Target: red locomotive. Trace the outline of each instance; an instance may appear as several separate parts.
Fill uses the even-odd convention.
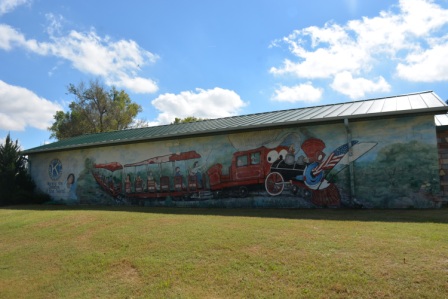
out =
[[[245,151],[240,151],[233,154],[231,165],[228,169],[224,169],[223,165],[219,163],[212,166],[208,169],[207,173],[209,180],[210,188],[218,197],[223,192],[229,192],[240,197],[245,197],[252,190],[256,189],[264,184],[266,178],[270,172],[272,163],[286,154],[288,147],[284,146],[279,146],[274,149],[269,149],[263,146],[256,149]]]

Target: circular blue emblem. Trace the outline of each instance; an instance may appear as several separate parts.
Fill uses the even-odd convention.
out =
[[[57,180],[61,177],[62,173],[62,164],[60,160],[58,159],[54,159],[50,162],[48,170],[49,175],[52,180]]]
[[[323,172],[321,172],[316,175],[313,174],[313,169],[319,166],[319,163],[317,162],[313,162],[305,168],[304,173],[305,178],[305,182],[308,186],[312,186],[316,185],[322,181],[323,177]]]

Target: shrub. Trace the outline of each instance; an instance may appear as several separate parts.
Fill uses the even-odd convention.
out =
[[[35,201],[40,201],[41,195],[36,196],[34,193],[35,188],[35,184],[31,177],[27,172],[27,161],[20,151],[20,147],[17,139],[14,143],[8,134],[5,141],[5,144],[0,144],[0,205],[37,203]]]

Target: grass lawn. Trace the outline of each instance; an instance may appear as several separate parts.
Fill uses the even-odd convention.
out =
[[[68,207],[64,206],[22,206],[0,208],[0,298],[298,298],[448,298],[448,210],[298,210],[216,209]]]

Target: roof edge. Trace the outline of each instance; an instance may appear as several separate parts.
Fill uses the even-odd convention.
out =
[[[330,117],[318,119],[310,119],[295,121],[291,121],[275,123],[270,123],[259,125],[252,125],[236,127],[229,127],[190,132],[170,134],[159,136],[125,139],[121,139],[89,143],[56,147],[45,149],[39,149],[39,147],[32,149],[34,148],[20,152],[24,155],[39,153],[44,153],[59,151],[65,151],[102,146],[111,146],[121,144],[125,144],[155,140],[163,140],[177,138],[185,138],[191,136],[201,136],[213,134],[219,134],[227,132],[232,133],[251,130],[260,130],[270,128],[288,127],[296,125],[307,124],[319,124],[327,122],[334,123],[344,119],[357,120],[361,120],[375,118],[387,118],[397,116],[428,115],[436,115],[442,112],[448,113],[448,106],[442,106],[440,107],[426,108],[411,110],[407,110],[384,112]],[[95,133],[99,135],[103,133]]]

